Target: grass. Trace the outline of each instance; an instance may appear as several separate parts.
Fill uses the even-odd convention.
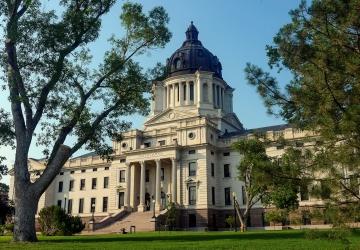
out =
[[[0,236],[0,249],[14,250],[23,249],[31,250],[34,249],[49,249],[53,250],[60,249],[70,250],[75,249],[97,250],[106,249],[112,249],[139,250],[144,249],[148,250],[155,249],[215,249],[217,250],[224,249],[228,250],[233,249],[262,249],[266,250],[279,249],[345,249],[345,245],[339,240],[330,240],[326,238],[309,240],[305,238],[305,232],[298,230],[288,231],[253,231],[244,233],[234,232],[156,232],[129,234],[125,235],[115,234],[108,235],[74,236],[57,236],[51,237],[39,236],[39,242],[35,243],[13,243],[10,236]],[[350,240],[350,249],[360,249],[360,231],[354,231],[348,239]]]

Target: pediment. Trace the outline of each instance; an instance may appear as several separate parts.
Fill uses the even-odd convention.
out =
[[[241,130],[245,129],[243,128],[243,124],[239,121],[238,117],[233,113],[230,113],[223,117],[224,120]]]
[[[168,109],[168,110],[156,115],[145,122],[145,126],[154,124],[170,122],[173,122],[177,120],[180,120],[197,116],[197,114],[190,112],[179,111],[179,110]]]

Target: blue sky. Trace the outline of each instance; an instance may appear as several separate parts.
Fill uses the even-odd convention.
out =
[[[146,0],[141,2],[145,11],[160,5],[164,7],[170,16],[169,28],[173,34],[172,38],[165,48],[152,51],[138,58],[144,69],[152,67],[158,62],[165,63],[167,58],[181,45],[185,38],[185,31],[192,20],[199,31],[199,38],[204,46],[220,59],[223,67],[223,77],[226,82],[235,89],[234,94],[234,111],[238,116],[245,128],[251,128],[282,124],[283,121],[267,114],[262,102],[253,87],[247,85],[244,73],[245,63],[250,62],[268,70],[265,46],[272,43],[272,38],[283,25],[290,22],[289,10],[296,8],[301,0],[195,0],[183,0],[179,1],[161,0]],[[121,37],[122,31],[119,19],[119,15],[121,11],[121,6],[124,1],[118,1],[109,14],[104,17],[99,39],[90,46],[94,59],[94,65],[100,63],[104,53],[109,47],[108,39],[112,33]],[[133,122],[133,127],[141,129],[145,117],[134,116],[126,118]],[[7,155],[9,163],[13,161],[13,151],[8,148],[0,147],[0,153]],[[0,106],[9,109],[9,104],[5,101],[6,93],[0,91]],[[41,157],[41,151],[33,144],[30,153],[30,157]],[[283,73],[279,78],[280,82],[288,82],[291,76]],[[47,7],[51,7],[51,2],[47,1]],[[3,181],[8,182],[6,176]]]

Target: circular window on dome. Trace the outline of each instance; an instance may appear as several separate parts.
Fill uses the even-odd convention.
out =
[[[193,132],[192,132],[188,133],[189,140],[190,139],[194,139],[195,137],[195,133]]]
[[[123,144],[121,145],[123,149],[126,149],[127,147],[127,143],[123,142],[125,143],[121,143]]]

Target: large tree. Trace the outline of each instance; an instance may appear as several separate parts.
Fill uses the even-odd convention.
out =
[[[242,212],[238,208],[237,212],[240,222],[241,231],[246,230],[250,211],[257,203],[282,209],[291,210],[298,207],[298,191],[302,181],[298,178],[301,174],[299,161],[294,160],[299,153],[298,151],[289,152],[282,158],[269,157],[266,152],[266,147],[275,142],[271,142],[263,138],[245,138],[235,143],[231,146],[242,155],[238,167],[238,179],[243,182],[242,198],[244,202]],[[289,169],[291,169],[291,178],[289,178]]]
[[[16,151],[14,167],[15,207],[15,218],[14,241],[36,241],[35,226],[35,214],[39,198],[53,180],[69,157],[82,147],[92,150],[96,149],[99,154],[111,154],[111,148],[105,144],[107,138],[118,138],[121,131],[129,128],[130,123],[120,118],[135,113],[147,114],[149,105],[150,77],[135,60],[136,56],[154,48],[162,47],[169,41],[171,34],[167,28],[168,16],[162,7],[155,7],[147,13],[143,12],[141,5],[127,2],[123,5],[120,17],[121,25],[113,22],[113,31],[122,35],[121,39],[115,35],[109,39],[112,48],[105,52],[103,62],[92,62],[89,45],[98,38],[101,26],[101,19],[114,4],[116,0],[71,0],[53,1],[45,7],[41,0],[8,0],[0,2],[0,11],[3,22],[3,30],[2,67],[11,106],[11,118],[14,129]],[[35,138],[37,144],[45,147],[46,161],[44,170],[36,181],[31,182],[27,159],[30,146]]]
[[[281,84],[272,76],[257,66],[248,63],[245,71],[249,85],[255,86],[259,94],[263,99],[269,113],[279,116],[294,126],[303,130],[314,131],[319,137],[313,148],[313,164],[307,164],[312,167],[306,171],[322,172],[319,180],[313,175],[313,181],[330,186],[332,197],[339,202],[354,201],[360,202],[359,188],[360,168],[360,43],[360,0],[313,0],[309,7],[304,0],[298,8],[290,12],[291,22],[283,26],[274,38],[274,43],[266,47],[269,65],[271,69],[280,74],[286,69],[293,76],[290,82]]]

